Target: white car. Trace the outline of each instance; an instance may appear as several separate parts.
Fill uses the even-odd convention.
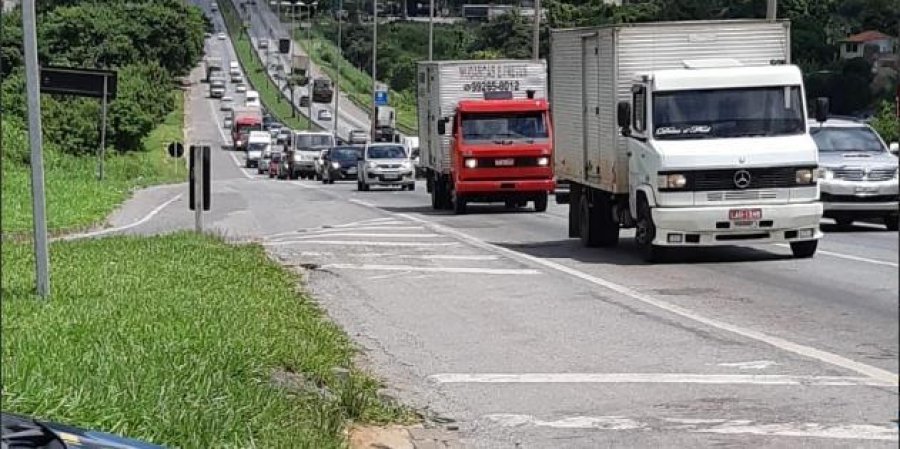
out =
[[[243,93],[247,92],[247,87],[245,84],[241,83],[236,85],[235,89],[237,93]]]
[[[234,101],[233,97],[229,96],[224,96],[221,98],[220,109],[222,111],[224,111],[233,110],[234,102]]]
[[[322,109],[318,111],[318,120],[321,121],[330,121],[333,119],[333,115],[330,111],[325,109]]]
[[[226,38],[226,36],[224,32],[220,32],[217,37],[219,41],[220,40],[225,40]]]
[[[358,191],[368,191],[372,185],[387,186],[399,186],[408,190],[415,190],[415,180],[414,167],[407,148],[403,145],[392,143],[376,143],[366,145],[362,152],[357,171],[358,175]]]

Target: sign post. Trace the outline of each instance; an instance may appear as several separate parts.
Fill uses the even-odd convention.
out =
[[[102,102],[101,132],[100,141],[100,152],[98,164],[98,179],[103,181],[104,173],[105,147],[106,134],[107,104],[107,100],[108,78],[104,76],[103,79]]]
[[[210,210],[210,204],[211,172],[210,168],[211,154],[210,146],[206,145],[201,146],[197,145],[191,145],[189,153],[190,162],[189,167],[189,209],[195,211],[195,231],[201,233],[203,229],[202,212]]]

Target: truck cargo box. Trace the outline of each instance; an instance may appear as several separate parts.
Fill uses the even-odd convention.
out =
[[[625,140],[619,133],[616,117],[617,102],[631,100],[631,86],[636,77],[649,72],[670,69],[684,69],[686,62],[727,58],[735,60],[744,66],[761,66],[790,63],[789,23],[785,21],[735,20],[722,21],[668,22],[612,25],[597,27],[551,31],[550,72],[550,101],[554,122],[555,171],[558,179],[572,181],[616,194],[628,194],[628,159]],[[420,117],[420,124],[428,122]]]

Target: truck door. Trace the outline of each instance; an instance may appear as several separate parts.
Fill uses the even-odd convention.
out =
[[[648,85],[644,84],[633,84],[631,91],[632,121],[631,130],[631,137],[626,139],[627,152],[629,156],[628,167],[629,174],[628,178],[629,188],[630,210],[634,213],[636,193],[641,186],[650,187],[650,176],[654,176],[657,170],[655,157],[650,154],[650,148],[647,142],[650,133],[648,124],[650,111],[648,104],[650,98]],[[655,202],[650,189],[647,193],[651,206]]]

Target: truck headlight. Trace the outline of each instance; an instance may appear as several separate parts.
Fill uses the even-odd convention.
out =
[[[834,173],[831,169],[827,168],[820,168],[816,171],[818,171],[818,178],[821,179],[828,180],[833,179],[834,175]]]
[[[814,183],[816,178],[815,173],[815,169],[804,168],[806,169],[797,169],[795,175],[795,180],[796,184],[810,184]]]
[[[340,169],[340,163],[336,162],[332,162],[331,165],[333,169]]]
[[[237,140],[236,143],[237,146],[241,146],[242,145],[242,141],[241,140]]]
[[[367,168],[370,169],[374,169],[377,167],[377,163],[373,161],[369,161],[367,164]]]
[[[472,169],[476,168],[478,164],[477,159],[473,158],[467,158],[464,163],[466,167]]]
[[[675,189],[680,189],[686,187],[687,183],[686,177],[682,174],[668,174],[664,175],[658,175],[658,188]]]
[[[537,165],[542,167],[550,165],[549,164],[549,158],[547,157],[539,157],[537,160]]]

